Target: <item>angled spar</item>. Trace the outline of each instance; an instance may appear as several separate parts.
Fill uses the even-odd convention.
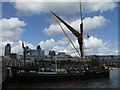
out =
[[[64,21],[59,17],[54,12],[50,11],[55,17],[57,17],[77,38],[78,39],[78,42],[80,47],[81,57],[84,64],[86,63],[85,60],[83,58],[84,55],[83,55],[83,40],[82,40],[83,38],[82,38],[82,34],[83,34],[83,23],[80,24],[81,33],[80,33]],[[77,48],[74,47],[75,49]],[[79,51],[76,50],[77,52]],[[69,37],[68,37],[69,38]],[[70,40],[70,39],[69,39]]]

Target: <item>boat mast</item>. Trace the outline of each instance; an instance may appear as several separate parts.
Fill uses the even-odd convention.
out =
[[[82,16],[82,9],[81,0],[80,1],[80,11],[81,23],[83,23]]]
[[[52,11],[50,11],[53,15],[56,21],[63,31],[67,38],[68,38],[71,44],[72,44],[76,51],[76,50],[79,56],[81,57],[83,64],[86,69],[86,61],[85,61],[84,50],[83,49],[85,49],[83,48],[83,21],[82,21],[82,9],[81,9],[81,2],[80,2],[80,16],[81,16],[80,32],[74,29],[73,27],[72,27],[64,21],[54,13]],[[77,38],[78,39],[79,47],[80,48],[80,53],[79,52],[61,25],[58,21],[57,19],[59,19]],[[56,18],[58,18],[56,19]],[[80,53],[81,53],[81,54]]]
[[[85,68],[86,66],[86,62],[84,52],[83,39],[83,26],[82,13],[82,9],[81,0],[80,1],[80,14],[81,22],[80,27],[81,39],[81,43],[79,47],[80,47],[81,57],[82,61],[83,61]]]

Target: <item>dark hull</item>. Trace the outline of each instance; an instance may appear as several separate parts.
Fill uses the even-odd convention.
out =
[[[109,77],[109,70],[104,70],[106,71],[94,72],[89,72],[82,74],[44,74],[30,73],[20,73],[18,74],[14,77],[16,81],[17,80],[19,82],[30,82],[28,81],[32,82],[30,81],[35,82],[50,82],[59,81],[74,80],[85,80],[97,78],[102,78]]]

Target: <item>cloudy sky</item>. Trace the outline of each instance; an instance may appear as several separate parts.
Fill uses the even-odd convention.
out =
[[[30,48],[35,49],[37,45],[40,45],[43,50],[45,50],[45,54],[48,54],[49,49],[50,50],[54,50],[57,52],[65,52],[73,56],[78,56],[75,50],[66,37],[59,26],[55,21],[52,15],[49,11],[51,10],[61,17],[63,19],[77,30],[79,31],[80,18],[79,9],[79,2],[17,2],[12,0],[12,2],[3,2],[1,3],[2,11],[2,17],[0,20],[1,29],[2,34],[0,34],[2,38],[1,42],[0,43],[0,55],[4,55],[4,46],[8,43],[10,43],[12,47],[12,52],[15,53],[22,54],[22,46],[21,44],[23,39],[25,46],[29,46]],[[88,2],[82,2],[83,17],[84,27],[84,44],[85,54],[88,55],[92,55],[97,54],[102,55],[115,54],[115,56],[118,52],[118,4],[117,2],[113,2],[113,0],[106,0],[109,2],[100,2],[100,0],[96,0],[96,2],[89,2],[91,0],[87,0]],[[70,38],[77,48],[79,47],[76,37],[61,23],[61,24]],[[86,34],[89,34],[89,38],[86,37]]]

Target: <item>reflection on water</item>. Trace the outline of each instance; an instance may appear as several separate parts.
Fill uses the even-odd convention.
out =
[[[21,83],[10,83],[8,87],[11,88],[118,88],[118,80],[119,78],[120,79],[119,77],[118,79],[118,71],[120,70],[120,68],[118,69],[118,68],[115,70],[111,70],[110,73],[110,78],[95,79],[82,81],[65,81],[57,82],[43,83],[33,83],[29,84]]]

